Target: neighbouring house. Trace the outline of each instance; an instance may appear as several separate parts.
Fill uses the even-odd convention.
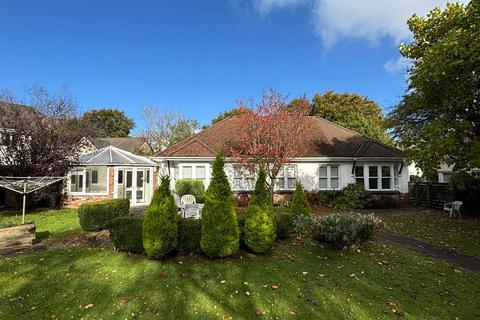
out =
[[[91,138],[83,137],[79,143],[78,147],[79,153],[84,154],[94,152],[105,147],[109,146],[113,146],[126,151],[132,153],[139,155],[151,155],[153,151],[152,147],[143,138],[139,137],[132,137],[100,138]]]
[[[282,169],[275,182],[275,194],[289,195],[294,189],[297,181],[301,182],[306,190],[315,191],[341,190],[350,183],[362,183],[370,193],[375,204],[379,206],[391,206],[407,200],[409,176],[409,170],[401,151],[368,138],[358,133],[335,124],[319,117],[308,116],[304,117],[306,130],[302,136],[292,137],[292,139],[304,139],[308,147],[302,155],[294,159]],[[217,123],[193,136],[164,150],[152,158],[160,167],[162,173],[170,175],[173,188],[177,179],[190,178],[200,180],[208,187],[211,177],[212,163],[216,153],[235,142],[240,125],[240,117],[231,117]],[[235,193],[240,194],[250,193],[254,189],[255,176],[242,165],[229,158],[227,153],[225,170]]]
[[[437,171],[438,177],[438,182],[445,183],[449,183],[451,178],[453,174],[453,167],[452,165],[448,165],[443,163],[444,164],[441,164]],[[471,174],[475,176],[480,177],[480,169],[476,168],[470,171]]]
[[[109,145],[91,152],[80,155],[77,165],[69,171],[67,179],[68,206],[76,206],[80,203],[87,201],[94,201],[102,199],[115,198],[124,198],[129,199],[132,205],[145,205],[149,204],[153,193],[155,182],[155,163],[147,157],[141,156],[119,148],[112,145]]]

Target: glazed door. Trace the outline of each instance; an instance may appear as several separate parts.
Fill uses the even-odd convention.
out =
[[[145,170],[141,170],[137,169],[136,172],[136,203],[141,203],[145,202],[144,194],[145,188]]]
[[[132,201],[133,191],[133,170],[129,169],[128,169],[126,170],[125,171],[125,198],[130,200],[131,201]]]

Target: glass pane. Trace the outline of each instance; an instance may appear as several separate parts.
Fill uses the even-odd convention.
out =
[[[331,173],[331,177],[338,177],[338,166],[331,166],[331,172],[330,175]]]
[[[132,171],[126,171],[126,187],[132,187],[133,181]]]
[[[378,167],[376,166],[369,166],[369,176],[372,177],[377,177],[378,175]]]
[[[143,182],[144,172],[143,170],[141,171],[137,171],[136,180],[136,186],[140,188],[143,188]]]
[[[143,191],[141,190],[137,190],[136,193],[136,199],[138,200],[142,200],[143,198]]]
[[[390,166],[383,166],[381,167],[382,177],[390,177]]]
[[[83,175],[78,175],[78,191],[81,192],[83,188]]]
[[[370,178],[369,181],[369,189],[378,189],[378,179],[376,178]]]
[[[150,169],[147,169],[146,172],[146,183],[149,184],[150,182]]]
[[[356,183],[364,185],[364,178],[356,178]]]
[[[355,176],[358,177],[363,177],[364,175],[364,170],[363,166],[356,166],[355,169]]]
[[[123,184],[123,170],[119,170],[118,173],[118,184]]]
[[[295,176],[295,166],[288,166],[286,169],[286,173],[287,177],[294,178]]]
[[[327,178],[320,178],[319,181],[319,188],[322,189],[327,189]]]
[[[132,191],[130,190],[128,191],[126,191],[126,199],[127,199],[131,200],[132,198]],[[128,172],[127,175],[128,177]]]
[[[330,181],[330,185],[331,189],[338,189],[339,187],[339,179],[337,178],[332,178]]]
[[[182,170],[182,174],[183,178],[192,178],[192,167],[190,166],[186,167],[183,167]]]
[[[283,190],[284,188],[284,179],[282,178],[278,179],[276,179],[275,184],[275,188],[278,190]]]
[[[202,167],[197,166],[196,169],[196,179],[200,180],[205,178],[205,167],[201,166]]]
[[[90,184],[90,172],[88,169],[86,172],[86,183],[85,185],[87,189],[89,188]],[[87,191],[88,193],[88,190]]]
[[[76,183],[77,179],[77,175],[71,175],[71,192],[77,192],[77,187]]]
[[[91,183],[94,184],[98,184],[98,170],[92,170],[91,175]]]
[[[287,188],[290,189],[295,189],[296,181],[296,179],[294,178],[287,178]]]
[[[382,178],[382,189],[391,189],[391,179],[389,178]]]
[[[327,177],[327,167],[325,166],[321,166],[319,170],[319,176],[322,177]]]

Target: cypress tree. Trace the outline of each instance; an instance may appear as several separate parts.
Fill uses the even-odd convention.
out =
[[[161,182],[160,186],[156,189],[152,197],[150,205],[154,204],[159,205],[160,205],[163,199],[168,196],[171,195],[170,188],[170,177],[168,176],[165,176],[161,177]]]
[[[205,203],[202,212],[202,220],[201,249],[208,256],[212,258],[221,258],[235,253],[239,247],[239,231],[237,223],[235,205],[231,188],[224,170],[224,159],[223,155],[219,153],[214,160],[212,174],[212,179],[205,194]]]
[[[293,192],[291,206],[290,205],[291,212],[295,215],[310,215],[310,207],[305,193],[302,185],[299,181],[298,183],[297,181],[295,191]]]
[[[271,202],[269,194],[266,185],[266,173],[263,167],[261,167],[259,171],[254,190],[252,194],[252,196],[249,202],[249,205],[256,205],[258,206],[271,205]]]

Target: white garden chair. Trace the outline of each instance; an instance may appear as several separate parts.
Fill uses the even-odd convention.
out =
[[[186,204],[184,208],[184,218],[196,219],[200,219],[201,213],[201,207],[196,204]]]
[[[181,197],[181,202],[182,206],[185,206],[189,204],[196,204],[196,200],[195,196],[191,195],[185,195]]]
[[[463,203],[461,202],[463,201],[455,201],[453,202],[444,204],[444,211],[447,211],[450,218],[455,217],[457,214],[459,218],[461,217],[460,208]]]

